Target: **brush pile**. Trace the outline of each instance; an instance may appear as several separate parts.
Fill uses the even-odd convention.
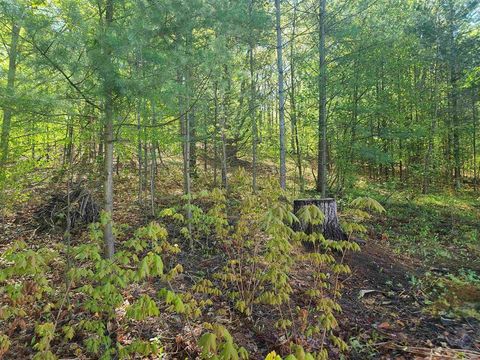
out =
[[[46,202],[37,209],[34,214],[34,218],[38,225],[40,231],[64,231],[68,228],[72,231],[82,228],[91,223],[99,220],[100,209],[91,192],[82,185],[78,184],[72,187],[69,192],[61,192],[53,193]]]

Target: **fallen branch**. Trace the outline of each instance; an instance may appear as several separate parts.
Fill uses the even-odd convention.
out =
[[[435,348],[420,347],[408,346],[401,345],[393,343],[387,343],[380,346],[393,350],[396,350],[416,355],[421,356],[426,359],[438,360],[449,359],[467,359],[476,360],[480,359],[480,352],[469,350],[458,349],[444,348],[439,347]]]

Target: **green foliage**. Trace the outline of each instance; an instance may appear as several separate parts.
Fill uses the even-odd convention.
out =
[[[366,233],[367,229],[363,223],[372,218],[372,214],[370,213],[382,214],[386,211],[380,203],[371,197],[363,196],[364,197],[359,197],[351,201],[349,208],[342,214],[341,224],[342,228],[351,240],[355,236],[360,237]],[[357,251],[360,249],[352,248],[353,250]],[[345,245],[351,247],[356,245]]]
[[[306,205],[308,206],[303,206],[296,215],[301,223],[305,225],[307,224],[314,225],[319,225],[323,223],[324,219],[324,215],[320,208],[314,205]]]
[[[355,199],[351,202],[351,206],[355,208],[361,209],[368,210],[379,213],[384,213],[385,211],[384,207],[378,202],[375,199],[367,197],[360,197],[356,199]]]
[[[228,232],[229,227],[226,215],[226,199],[224,191],[216,188],[211,191],[204,191],[189,196],[190,202],[180,207],[174,207],[166,208],[159,212],[159,216],[164,219],[169,219],[183,226],[180,232],[183,237],[188,239],[192,238],[202,245],[208,245],[211,240],[220,241]],[[189,213],[191,215],[191,219],[186,218]],[[191,234],[188,225],[190,225],[192,233]],[[208,206],[208,211],[203,209]]]
[[[1,290],[8,300],[7,306],[2,307],[0,323],[6,326],[27,326],[23,319],[35,312],[41,313],[44,318],[57,318],[53,310],[62,311],[67,297],[78,299],[70,310],[84,313],[86,318],[66,324],[60,329],[56,329],[56,322],[48,321],[36,324],[34,337],[32,343],[36,359],[56,359],[51,344],[54,339],[69,342],[76,334],[83,338],[86,352],[98,358],[109,359],[118,356],[125,359],[135,355],[147,356],[161,353],[161,347],[158,341],[135,339],[127,345],[115,342],[109,335],[117,319],[117,309],[125,303],[125,289],[133,283],[139,284],[152,278],[171,279],[183,269],[177,265],[166,271],[162,257],[178,253],[178,247],[168,244],[166,230],[158,224],[152,223],[137,230],[132,238],[126,241],[111,260],[102,258],[101,231],[99,224],[93,224],[90,229],[90,241],[73,247],[69,251],[74,261],[68,266],[68,285],[65,293],[58,300],[58,295],[51,287],[51,277],[47,274],[51,266],[65,266],[59,254],[66,249],[61,248],[59,252],[44,248],[34,251],[22,242],[15,242],[0,257],[0,274]],[[126,317],[139,322],[160,315],[159,304],[146,294],[142,294],[126,308]],[[175,296],[165,299],[167,305],[174,304],[174,310],[180,313],[185,311],[180,297]],[[0,345],[0,352],[8,352],[10,340],[2,334]]]
[[[328,355],[324,350],[318,353],[314,353],[306,352],[301,345],[293,344],[291,349],[293,353],[286,356],[283,360],[307,360],[324,359],[328,359]],[[275,351],[271,351],[266,357],[265,360],[282,360],[281,356],[277,355]]]
[[[352,241],[337,241],[325,239],[321,233],[315,231],[309,235],[302,230],[295,234],[295,240],[299,242],[310,243],[315,251],[302,254],[298,258],[309,263],[315,283],[305,293],[312,305],[303,309],[297,309],[298,315],[295,321],[296,326],[292,326],[292,329],[297,329],[299,337],[308,338],[314,336],[328,337],[333,346],[344,352],[348,350],[348,345],[336,335],[336,330],[339,326],[335,316],[342,311],[341,307],[338,301],[341,295],[342,287],[341,276],[351,274],[351,268],[343,262],[345,254],[350,251],[360,251],[359,245]],[[359,211],[358,208],[380,212],[384,211],[383,207],[373,199],[365,198],[358,198],[351,203],[352,208],[346,209],[342,215],[342,227],[349,237],[366,232],[366,228],[360,223],[370,218],[370,214],[364,211]],[[303,229],[307,229],[311,226],[321,224],[324,220],[324,216],[316,206],[310,205],[302,208],[297,214]],[[328,358],[327,350],[322,346],[316,355],[304,355],[303,349],[297,349],[296,355],[291,355],[290,358],[304,358],[311,357],[324,359]],[[335,253],[341,255],[339,259],[335,258]]]
[[[55,335],[55,324],[50,322],[46,323],[40,324],[35,327],[35,332],[36,336],[33,340],[35,343],[33,347],[37,352],[34,357],[35,360],[39,359],[50,360],[56,360],[57,358],[50,350],[51,345],[50,344],[53,339]]]
[[[8,351],[10,347],[11,343],[11,342],[8,336],[4,334],[0,334],[0,357],[3,357]]]
[[[469,270],[460,270],[459,275],[449,274],[442,276],[428,272],[421,278],[413,281],[413,285],[426,296],[425,303],[427,311],[437,316],[475,318],[480,320],[480,278],[476,272]]]
[[[225,327],[219,324],[204,324],[205,328],[212,330],[214,332],[206,332],[199,338],[198,345],[201,350],[201,359],[238,360],[240,359],[245,360],[249,359],[248,352],[243,348],[235,344],[233,338]]]
[[[372,186],[367,190],[363,190],[362,194],[378,198],[393,193],[392,195],[388,195],[388,216],[375,215],[369,222],[374,228],[376,232],[382,234],[382,238],[395,252],[412,256],[419,258],[428,265],[451,262],[454,258],[465,264],[470,264],[475,267],[480,256],[479,233],[477,224],[479,211],[475,206],[476,200],[467,194],[446,194],[424,195],[406,190],[402,191],[387,190],[382,186]]]
[[[183,313],[187,310],[181,296],[176,294],[172,291],[168,290],[164,288],[164,289],[160,290],[159,295],[160,297],[164,299],[165,303],[170,306],[167,310],[172,311],[178,313]]]
[[[341,295],[342,286],[340,277],[351,273],[350,267],[342,262],[346,252],[361,250],[356,242],[348,241],[340,241],[326,240],[318,231],[308,235],[302,230],[296,231],[292,230],[292,224],[300,222],[303,229],[313,225],[320,225],[324,220],[324,215],[317,206],[305,206],[297,215],[291,212],[288,201],[281,197],[275,186],[269,185],[263,191],[253,195],[244,193],[238,207],[239,218],[235,225],[230,239],[226,240],[225,248],[229,257],[226,266],[214,276],[221,281],[234,303],[237,310],[247,316],[251,316],[257,304],[267,305],[272,308],[272,314],[278,314],[274,326],[279,330],[294,334],[296,339],[303,338],[307,343],[309,338],[320,336],[328,338],[331,344],[343,352],[347,350],[347,344],[335,334],[339,325],[334,315],[342,311],[338,300]],[[314,285],[303,294],[308,297],[310,306],[302,309],[298,308],[296,316],[284,315],[284,308],[289,302],[293,290],[290,275],[292,268],[300,263],[307,263],[314,279]],[[367,229],[358,222],[369,218],[370,214],[364,211],[365,217],[346,215],[342,222],[352,229],[350,235]],[[373,200],[365,198],[357,201],[352,205],[375,211],[381,211],[382,207]],[[310,252],[298,251],[302,243],[311,242],[317,251]],[[317,355],[308,355],[328,359],[327,350],[322,347]],[[265,210],[260,211],[258,204],[265,204]],[[334,256],[335,252],[342,255],[338,261]],[[356,211],[352,207],[351,214]],[[235,291],[231,290],[233,284]]]
[[[125,346],[120,345],[118,351],[119,359],[130,359],[135,356],[141,356],[145,357],[152,356],[159,356],[163,353],[163,349],[158,339],[152,339],[148,341],[143,340],[135,339],[132,343]]]
[[[49,313],[53,307],[48,301],[55,294],[51,282],[47,275],[50,266],[61,264],[56,251],[45,248],[35,250],[28,248],[26,242],[16,241],[0,255],[0,295],[3,299],[0,311],[0,327],[13,329],[25,327],[28,316],[37,311]],[[33,347],[38,350],[37,357],[45,355],[51,359],[50,348],[52,324],[47,322],[36,326],[36,334],[39,339]],[[7,353],[11,341],[4,335],[0,333],[0,353]],[[47,302],[47,306],[41,306]]]
[[[147,295],[143,295],[138,299],[131,305],[127,309],[127,316],[134,319],[138,321],[144,320],[149,317],[159,316],[160,312],[155,302]]]

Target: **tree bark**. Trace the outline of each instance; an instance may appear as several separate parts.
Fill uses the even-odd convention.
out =
[[[112,217],[113,213],[113,178],[114,128],[113,124],[114,118],[114,113],[113,94],[114,90],[113,81],[113,73],[106,74],[105,87],[105,147],[104,170],[105,181],[104,188],[104,209],[106,216],[106,222],[104,226],[104,233],[105,255],[107,259],[112,258],[114,254],[114,241]],[[113,21],[114,5],[114,0],[107,0],[106,7],[106,29],[108,29]],[[105,52],[109,65],[112,65],[112,49],[108,45]],[[109,66],[108,70],[113,72],[113,66]]]
[[[435,61],[434,68],[434,82],[433,87],[432,102],[433,110],[430,128],[429,138],[427,152],[425,156],[424,167],[423,182],[422,193],[427,194],[429,190],[430,181],[431,175],[431,160],[433,151],[434,139],[436,130],[436,126],[438,113],[438,105],[437,103],[438,99],[437,92],[438,94],[437,85],[437,71],[438,73],[437,65],[437,61]],[[438,48],[437,50],[437,57],[438,55]]]
[[[190,117],[185,112],[182,106],[183,100],[181,96],[179,96],[179,109],[181,126],[183,154],[183,166],[184,194],[187,198],[186,217],[187,225],[189,232],[189,247],[193,249],[192,226],[191,221],[192,217],[191,206],[191,194],[190,151],[191,142],[190,141]],[[184,87],[186,87],[188,83],[183,75],[179,74],[179,84]],[[186,107],[188,110],[191,102],[187,88],[185,101]]]
[[[227,89],[224,95],[222,106],[221,129],[221,137],[222,155],[221,159],[222,165],[221,173],[222,179],[222,185],[224,189],[228,190],[227,158],[227,147],[226,131],[227,113],[229,106],[229,95],[230,87],[231,86],[227,85]],[[225,77],[229,77],[227,65],[225,66]],[[229,80],[226,81],[229,83]]]
[[[18,47],[19,41],[20,27],[17,23],[13,23],[11,35],[11,43],[8,55],[9,55],[9,65],[8,69],[6,93],[9,98],[14,99],[15,86],[15,82],[17,63]],[[3,110],[4,115],[3,118],[2,130],[0,144],[1,153],[0,162],[0,182],[4,179],[5,166],[8,159],[9,143],[12,114],[12,110],[10,101]]]
[[[448,22],[450,39],[450,55],[449,59],[450,65],[450,87],[451,114],[450,114],[453,133],[453,145],[454,167],[454,186],[455,190],[459,190],[461,186],[461,171],[460,148],[459,120],[458,117],[458,80],[459,76],[458,74],[457,47],[455,35],[456,30],[455,21],[455,12],[454,5],[449,1],[449,7]]]
[[[326,125],[327,111],[326,107],[327,99],[327,80],[326,57],[325,34],[326,2],[326,0],[320,0],[319,29],[319,111],[319,121],[318,130],[319,134],[318,151],[318,162],[317,191],[321,193],[322,198],[326,198],[327,188],[327,123]]]
[[[257,144],[258,140],[256,112],[255,107],[255,98],[256,88],[254,68],[254,55],[253,53],[254,49],[253,40],[252,36],[249,45],[249,59],[250,81],[250,96],[249,111],[252,124],[252,190],[255,194],[257,190]],[[253,10],[254,0],[250,0],[249,6],[249,10],[250,20],[252,20],[252,14]]]
[[[477,126],[477,120],[476,103],[476,99],[473,90],[472,91],[472,116],[473,128],[473,132],[472,136],[473,136],[472,142],[473,148],[473,171],[474,173],[473,186],[475,192],[477,189],[477,151],[476,146],[477,148],[476,142],[477,130],[476,132]]]
[[[143,167],[142,154],[142,139],[141,116],[141,106],[139,101],[137,105],[136,113],[137,123],[137,149],[138,171],[138,201],[140,205],[142,203],[143,185],[143,181],[142,177],[143,171],[142,172]]]
[[[153,135],[153,139],[151,142],[151,157],[150,180],[150,197],[151,213],[153,218],[155,215],[155,192],[156,188],[155,188],[157,169],[156,151],[158,146],[158,142],[156,136],[156,131],[154,130]],[[156,129],[157,122],[156,113],[156,109],[154,101],[151,101],[152,115],[152,128]]]
[[[305,181],[304,180],[302,162],[302,156],[300,146],[298,130],[297,108],[296,103],[295,92],[296,88],[295,77],[295,65],[294,48],[296,33],[297,11],[297,4],[295,0],[293,7],[292,34],[290,42],[290,88],[291,123],[292,131],[292,148],[294,151],[296,156],[296,160],[299,178],[300,192],[302,193],[304,190]]]
[[[297,228],[297,230],[305,231],[308,235],[314,232],[321,232],[325,239],[334,240],[347,240],[348,237],[342,230],[339,223],[337,211],[337,205],[335,199],[331,198],[326,198],[324,199],[300,199],[294,200],[294,213],[296,214],[303,207],[307,205],[315,205],[322,211],[325,216],[324,222],[320,225],[316,226],[307,226],[300,224]]]
[[[214,185],[216,188],[217,184],[217,179],[218,155],[218,148],[217,141],[219,129],[218,128],[218,84],[219,83],[215,82],[214,87],[214,130],[215,128],[213,140],[214,154]]]
[[[277,51],[278,86],[279,102],[279,131],[280,153],[280,185],[282,189],[286,189],[286,159],[285,136],[285,130],[284,109],[285,105],[284,94],[284,85],[283,62],[282,54],[283,46],[281,27],[281,11],[280,0],[275,0],[276,16]]]
[[[189,165],[190,177],[196,178],[197,174],[197,149],[196,142],[197,144],[196,127],[196,118],[195,109],[193,108],[188,111],[187,117],[188,115],[189,131],[189,143],[190,141],[189,150],[189,160],[190,164]],[[188,87],[187,91],[189,91],[192,87],[190,74],[188,77]]]

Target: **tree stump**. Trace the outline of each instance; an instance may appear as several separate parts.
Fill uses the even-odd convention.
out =
[[[308,225],[305,229],[305,225],[300,224],[296,225],[296,230],[300,230],[310,234],[314,232],[321,232],[325,239],[334,240],[347,240],[348,236],[343,232],[340,226],[337,213],[337,205],[335,199],[331,198],[326,198],[324,199],[300,199],[294,200],[294,212],[296,215],[302,207],[308,205],[315,205],[322,211],[325,216],[324,222],[320,225],[316,226]]]

